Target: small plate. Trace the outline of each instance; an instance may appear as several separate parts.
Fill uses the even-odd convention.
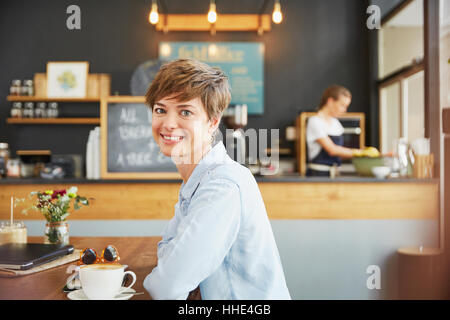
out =
[[[67,297],[72,300],[89,300],[84,293],[82,289],[79,289],[68,293]],[[112,300],[129,300],[133,295],[134,294],[119,294]],[[133,288],[129,288],[128,290],[127,288],[127,292],[131,292],[135,293],[136,292]],[[122,287],[123,290],[126,287]]]

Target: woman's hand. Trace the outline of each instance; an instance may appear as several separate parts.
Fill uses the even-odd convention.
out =
[[[333,157],[337,156],[342,158],[344,159],[348,159],[353,157],[353,149],[348,148],[337,145],[327,136],[327,137],[320,138],[316,140],[321,146],[329,155]]]
[[[363,149],[353,149],[353,157],[370,157],[374,158],[376,157],[380,157],[380,152],[374,147],[367,147]]]

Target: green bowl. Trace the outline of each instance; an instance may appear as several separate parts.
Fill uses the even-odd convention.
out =
[[[384,166],[384,158],[382,157],[354,157],[353,159],[352,157],[352,162],[355,168],[358,175],[362,176],[373,177],[372,169],[373,167]]]

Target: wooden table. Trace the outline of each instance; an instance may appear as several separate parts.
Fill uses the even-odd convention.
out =
[[[109,244],[113,245],[118,249],[122,264],[128,265],[128,269],[136,273],[137,279],[133,287],[138,292],[144,292],[144,294],[132,297],[131,299],[140,300],[151,299],[149,293],[143,288],[143,282],[145,278],[157,264],[157,243],[162,239],[159,237],[70,237],[70,243],[77,249],[91,248],[95,249],[97,253],[101,254],[102,250]],[[67,295],[62,289],[69,274],[66,274],[66,269],[71,264],[67,264],[61,266],[34,274],[12,278],[0,278],[0,300],[68,300]],[[42,237],[28,237],[28,243],[37,243],[42,242]]]

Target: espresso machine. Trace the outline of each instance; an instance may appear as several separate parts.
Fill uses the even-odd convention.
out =
[[[234,105],[230,105],[224,112],[222,118],[224,124],[226,128],[226,138],[225,142],[228,155],[233,159],[241,164],[245,165],[246,161],[246,143],[244,134],[243,129],[247,124],[247,119],[248,109],[246,104],[238,104]]]

